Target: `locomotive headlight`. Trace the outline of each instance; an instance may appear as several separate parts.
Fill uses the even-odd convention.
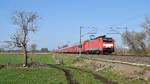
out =
[[[113,44],[103,44],[104,47],[113,47]]]

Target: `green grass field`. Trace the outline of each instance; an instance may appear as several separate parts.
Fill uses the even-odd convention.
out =
[[[83,67],[75,67],[74,64],[80,61],[80,62],[85,58],[81,57],[80,58],[75,55],[76,56],[72,55],[59,54],[61,55],[53,54],[32,54],[34,55],[29,55],[29,62],[37,62],[41,64],[45,64],[48,66],[40,67],[31,67],[27,68],[19,67],[5,67],[0,69],[0,84],[69,84],[67,83],[74,84],[106,84],[111,82],[113,84],[117,84],[115,83],[122,84],[147,84],[147,81],[143,80],[132,80],[128,79],[125,77],[118,74],[113,73],[110,69],[104,70],[102,70],[98,72],[93,72],[88,69],[86,69],[86,66],[82,68]],[[0,54],[0,63],[1,65],[18,64],[23,64],[24,60],[24,59],[23,55],[17,54]],[[62,64],[56,64],[56,60],[61,60]]]
[[[1,54],[0,57],[0,64],[6,64],[10,63],[11,64],[20,64],[24,63],[24,56],[19,54]],[[47,64],[49,64],[54,63],[54,62],[51,55],[45,54],[44,55],[38,54],[32,54],[34,55],[29,55],[28,61],[31,62],[32,61],[36,61],[40,63]]]
[[[65,78],[65,76],[63,72],[63,71],[53,68],[32,68],[28,69],[18,68],[10,68],[6,69],[1,69],[0,72],[0,84],[66,84],[67,82]]]

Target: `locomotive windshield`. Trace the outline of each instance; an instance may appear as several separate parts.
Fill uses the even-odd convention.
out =
[[[105,38],[104,37],[103,42],[113,42],[113,39],[109,38]]]

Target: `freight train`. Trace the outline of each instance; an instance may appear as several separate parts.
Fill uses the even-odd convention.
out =
[[[56,52],[63,53],[79,53],[94,54],[112,54],[110,53],[114,52],[115,42],[113,38],[109,38],[104,35],[105,36],[99,36],[93,39],[84,41],[84,42],[78,45],[75,45],[63,48],[56,50]]]

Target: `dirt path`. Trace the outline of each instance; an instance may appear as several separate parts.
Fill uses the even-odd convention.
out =
[[[96,80],[100,80],[101,81],[105,84],[119,84],[108,79],[97,74],[91,71],[87,71],[79,68],[72,67],[68,67],[68,68],[82,71],[83,72],[89,73],[93,75]]]
[[[91,74],[95,77],[94,78],[101,81],[105,84],[119,84],[115,82],[112,82],[112,81],[105,78],[97,74],[93,73]]]
[[[99,80],[105,84],[119,84],[110,80],[95,73],[91,71],[88,71],[83,69],[72,67],[68,67],[70,66],[66,67],[67,66],[64,67],[60,66],[60,65],[46,64],[42,65],[37,63],[30,63],[32,64],[28,67],[50,67],[55,68],[61,70],[65,73],[66,81],[67,79],[68,84],[79,84],[77,80],[73,79],[73,76],[70,69],[78,70],[83,72],[92,74],[96,80]],[[6,67],[2,65],[1,64],[0,69]],[[12,66],[16,66],[16,67],[21,65],[9,65]]]
[[[4,68],[6,66],[4,65],[0,65],[0,69]]]
[[[73,75],[71,74],[70,70],[60,67],[57,65],[53,65],[49,64],[47,65],[53,68],[55,68],[61,70],[65,73],[66,78],[68,82],[68,84],[79,84],[77,80],[73,79]]]

